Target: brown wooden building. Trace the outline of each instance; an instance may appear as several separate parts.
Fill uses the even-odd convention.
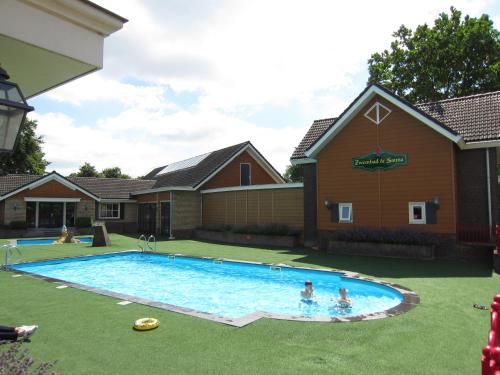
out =
[[[492,227],[497,223],[498,209],[497,151],[500,145],[500,91],[425,104],[413,105],[377,85],[370,85],[345,110],[339,117],[315,121],[292,155],[292,164],[302,164],[304,168],[304,226],[306,243],[314,243],[335,230],[360,227],[375,228],[401,228],[445,234],[462,241],[489,241]]]

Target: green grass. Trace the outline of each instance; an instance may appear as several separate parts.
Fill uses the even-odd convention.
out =
[[[303,249],[271,249],[231,246],[193,241],[159,241],[158,251],[181,253],[186,255],[220,257],[275,263],[279,262],[310,267],[326,267],[353,271],[406,286],[419,294],[422,304],[405,314],[380,320],[348,323],[306,323],[262,319],[242,329],[136,304],[124,306],[115,305],[118,300],[71,288],[56,289],[54,284],[24,276],[13,279],[11,272],[0,271],[0,310],[1,324],[39,324],[40,328],[30,343],[24,344],[36,358],[43,360],[58,360],[57,369],[65,374],[348,374],[479,374],[481,349],[486,343],[489,324],[489,312],[471,308],[474,303],[489,305],[493,295],[500,292],[500,277],[492,274],[487,265],[478,262],[444,261],[429,262],[409,260],[336,256]],[[34,246],[23,248],[23,260],[33,260],[123,250],[136,248],[136,239],[112,234],[113,246],[106,248],[92,248],[87,245]],[[161,326],[154,331],[137,332],[130,329],[134,320],[149,316],[160,318]]]

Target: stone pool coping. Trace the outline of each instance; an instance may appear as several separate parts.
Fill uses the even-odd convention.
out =
[[[315,268],[295,266],[279,263],[280,264],[235,260],[224,258],[200,257],[179,254],[144,251],[143,253],[152,254],[168,257],[175,256],[216,261],[242,263],[294,269],[299,269],[340,274],[342,278],[349,278],[366,281],[392,288],[402,294],[404,300],[399,304],[389,309],[374,313],[352,316],[340,317],[320,316],[310,317],[260,311],[254,312],[238,318],[229,318],[178,306],[124,294],[71,282],[11,268],[7,266],[7,270],[19,275],[25,275],[37,279],[59,284],[63,284],[73,288],[123,300],[200,318],[241,328],[262,318],[306,322],[350,322],[380,319],[399,315],[412,309],[420,303],[420,298],[416,293],[401,285],[361,276],[357,273],[333,269]],[[48,261],[76,259],[106,255],[111,255],[135,252],[140,253],[138,249],[70,257],[61,257],[29,262],[22,262],[17,264],[39,263]]]

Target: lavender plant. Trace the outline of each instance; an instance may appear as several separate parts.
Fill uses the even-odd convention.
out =
[[[29,355],[29,351],[27,348],[21,349],[21,342],[9,343],[0,341],[0,343],[8,345],[8,349],[0,352],[0,375],[61,375],[52,370],[56,363],[56,362],[42,362],[36,366],[35,360]]]

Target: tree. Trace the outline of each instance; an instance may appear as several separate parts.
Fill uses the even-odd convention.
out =
[[[116,178],[129,179],[130,177],[129,175],[125,174],[124,175],[119,167],[115,167],[111,168],[106,168],[101,171],[102,177],[109,178]]]
[[[45,169],[50,163],[44,159],[45,154],[42,150],[41,146],[43,143],[43,136],[36,136],[37,121],[26,118],[21,127],[18,143],[13,152],[0,155],[0,173],[25,174],[31,174],[42,175],[45,173]]]
[[[81,167],[80,165],[79,172],[70,174],[70,177],[101,177],[100,173],[97,170],[94,166],[89,163],[85,162]]]
[[[288,182],[303,182],[304,177],[303,172],[303,165],[288,165],[286,168],[284,175],[284,179]]]
[[[396,39],[391,43],[390,51],[385,50],[381,53],[374,53],[368,61],[369,69],[369,83],[378,83],[411,102],[433,101],[495,90],[500,87],[500,32],[494,28],[492,21],[487,14],[475,19],[467,16],[462,20],[460,11],[451,6],[450,15],[442,12],[431,27],[426,24],[417,26],[415,32],[403,25],[392,36]]]

